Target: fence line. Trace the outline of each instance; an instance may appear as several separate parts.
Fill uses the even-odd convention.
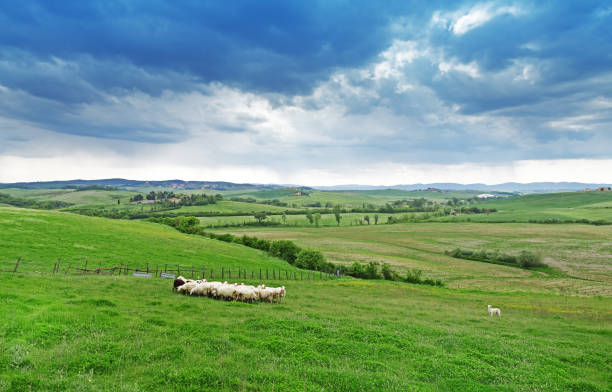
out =
[[[102,261],[99,261],[97,268],[89,268],[88,259],[85,259],[83,267],[76,263],[67,263],[67,267],[62,264],[62,259],[58,258],[50,272],[54,275],[62,272],[66,275],[69,274],[90,274],[127,275],[131,275],[135,273],[148,274],[152,277],[162,278],[162,273],[167,274],[181,275],[187,278],[196,279],[208,279],[221,278],[221,280],[232,279],[232,272],[231,267],[222,266],[220,271],[215,272],[213,268],[199,267],[181,265],[177,263],[174,267],[168,264],[163,264],[163,270],[159,264],[155,264],[154,270],[149,263],[143,263],[144,267],[140,268],[140,264],[130,267],[127,263],[123,263],[110,267],[102,267]],[[253,268],[249,269],[238,266],[237,279],[248,279],[250,270],[250,278],[254,280],[258,275],[261,282],[265,276],[265,281],[276,280],[329,280],[337,277],[336,275],[320,271],[300,270],[298,275],[296,270],[284,270],[280,268]],[[17,273],[22,261],[20,256],[12,270],[0,270],[0,272],[4,272]]]

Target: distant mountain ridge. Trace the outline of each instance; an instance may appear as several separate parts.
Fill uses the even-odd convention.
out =
[[[608,184],[600,184],[573,182],[539,182],[525,183],[509,182],[492,185],[477,183],[468,184],[452,183],[429,183],[405,184],[389,186],[379,186],[352,184],[329,186],[316,186],[310,187],[295,185],[236,183],[220,181],[186,181],[178,179],[155,181],[132,180],[117,178],[110,179],[86,180],[79,179],[63,181],[26,182],[6,183],[0,183],[0,188],[46,189],[51,188],[61,188],[67,186],[89,186],[93,185],[110,186],[119,188],[138,187],[170,187],[189,190],[195,189],[224,191],[231,190],[242,190],[246,189],[267,190],[281,189],[288,187],[294,187],[307,190],[314,189],[328,191],[371,190],[393,189],[410,191],[431,188],[446,190],[466,190],[489,191],[545,193],[549,192],[578,191],[588,188],[593,189],[604,186],[612,186]]]
[[[171,180],[152,181],[132,180],[117,178],[112,179],[87,180],[75,179],[77,180],[56,181],[30,182],[4,183],[0,183],[0,188],[48,189],[49,188],[61,188],[67,186],[89,186],[93,185],[110,186],[119,188],[136,187],[170,187],[188,190],[192,189],[215,190],[231,190],[254,189],[262,190],[279,189],[283,186],[275,185],[268,185],[241,183],[235,183],[219,181],[187,181],[175,179]]]
[[[508,182],[499,184],[490,185],[479,183],[466,184],[452,183],[444,183],[410,184],[387,186],[376,186],[352,184],[331,186],[313,186],[314,189],[331,191],[336,190],[372,190],[391,189],[406,190],[410,191],[415,190],[421,190],[429,188],[435,188],[445,190],[470,190],[493,191],[518,192],[544,192],[580,191],[590,187],[592,189],[604,186],[611,186],[608,184],[600,184],[573,182],[537,182],[527,183]]]

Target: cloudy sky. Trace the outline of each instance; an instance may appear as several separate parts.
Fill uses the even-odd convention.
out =
[[[178,179],[316,185],[357,183],[383,185],[444,181],[458,182],[555,181],[612,182],[612,6],[609,1],[380,1],[193,1],[175,0],[33,1],[0,1],[0,182],[85,178]]]

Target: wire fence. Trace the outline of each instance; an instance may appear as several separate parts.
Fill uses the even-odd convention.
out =
[[[178,276],[193,279],[256,279],[261,281],[280,280],[327,280],[336,278],[336,275],[321,271],[291,270],[276,268],[267,268],[217,267],[213,268],[205,266],[196,267],[192,265],[168,264],[152,264],[148,263],[134,264],[123,263],[109,267],[103,267],[101,261],[96,264],[86,260],[82,263],[64,262],[59,258],[52,266],[51,274],[110,275],[114,276],[129,275],[140,277],[174,278]],[[12,269],[0,270],[0,272],[20,273],[19,268],[23,259],[19,258]]]

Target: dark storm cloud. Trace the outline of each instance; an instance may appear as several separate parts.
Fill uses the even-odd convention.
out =
[[[304,1],[40,1],[0,2],[0,117],[59,133],[160,144],[182,142],[197,134],[249,135],[248,143],[269,146],[270,154],[260,153],[256,160],[264,167],[280,149],[287,152],[287,160],[315,149],[330,152],[320,163],[345,160],[415,162],[507,161],[521,159],[610,156],[603,146],[612,142],[610,133],[612,92],[612,9],[605,1],[512,2]],[[383,53],[395,50],[414,50],[407,60],[393,66],[388,76],[370,77],[376,64],[386,61]],[[204,147],[216,146],[212,135]],[[265,100],[255,108],[249,101]],[[313,133],[311,140],[296,135]]]

